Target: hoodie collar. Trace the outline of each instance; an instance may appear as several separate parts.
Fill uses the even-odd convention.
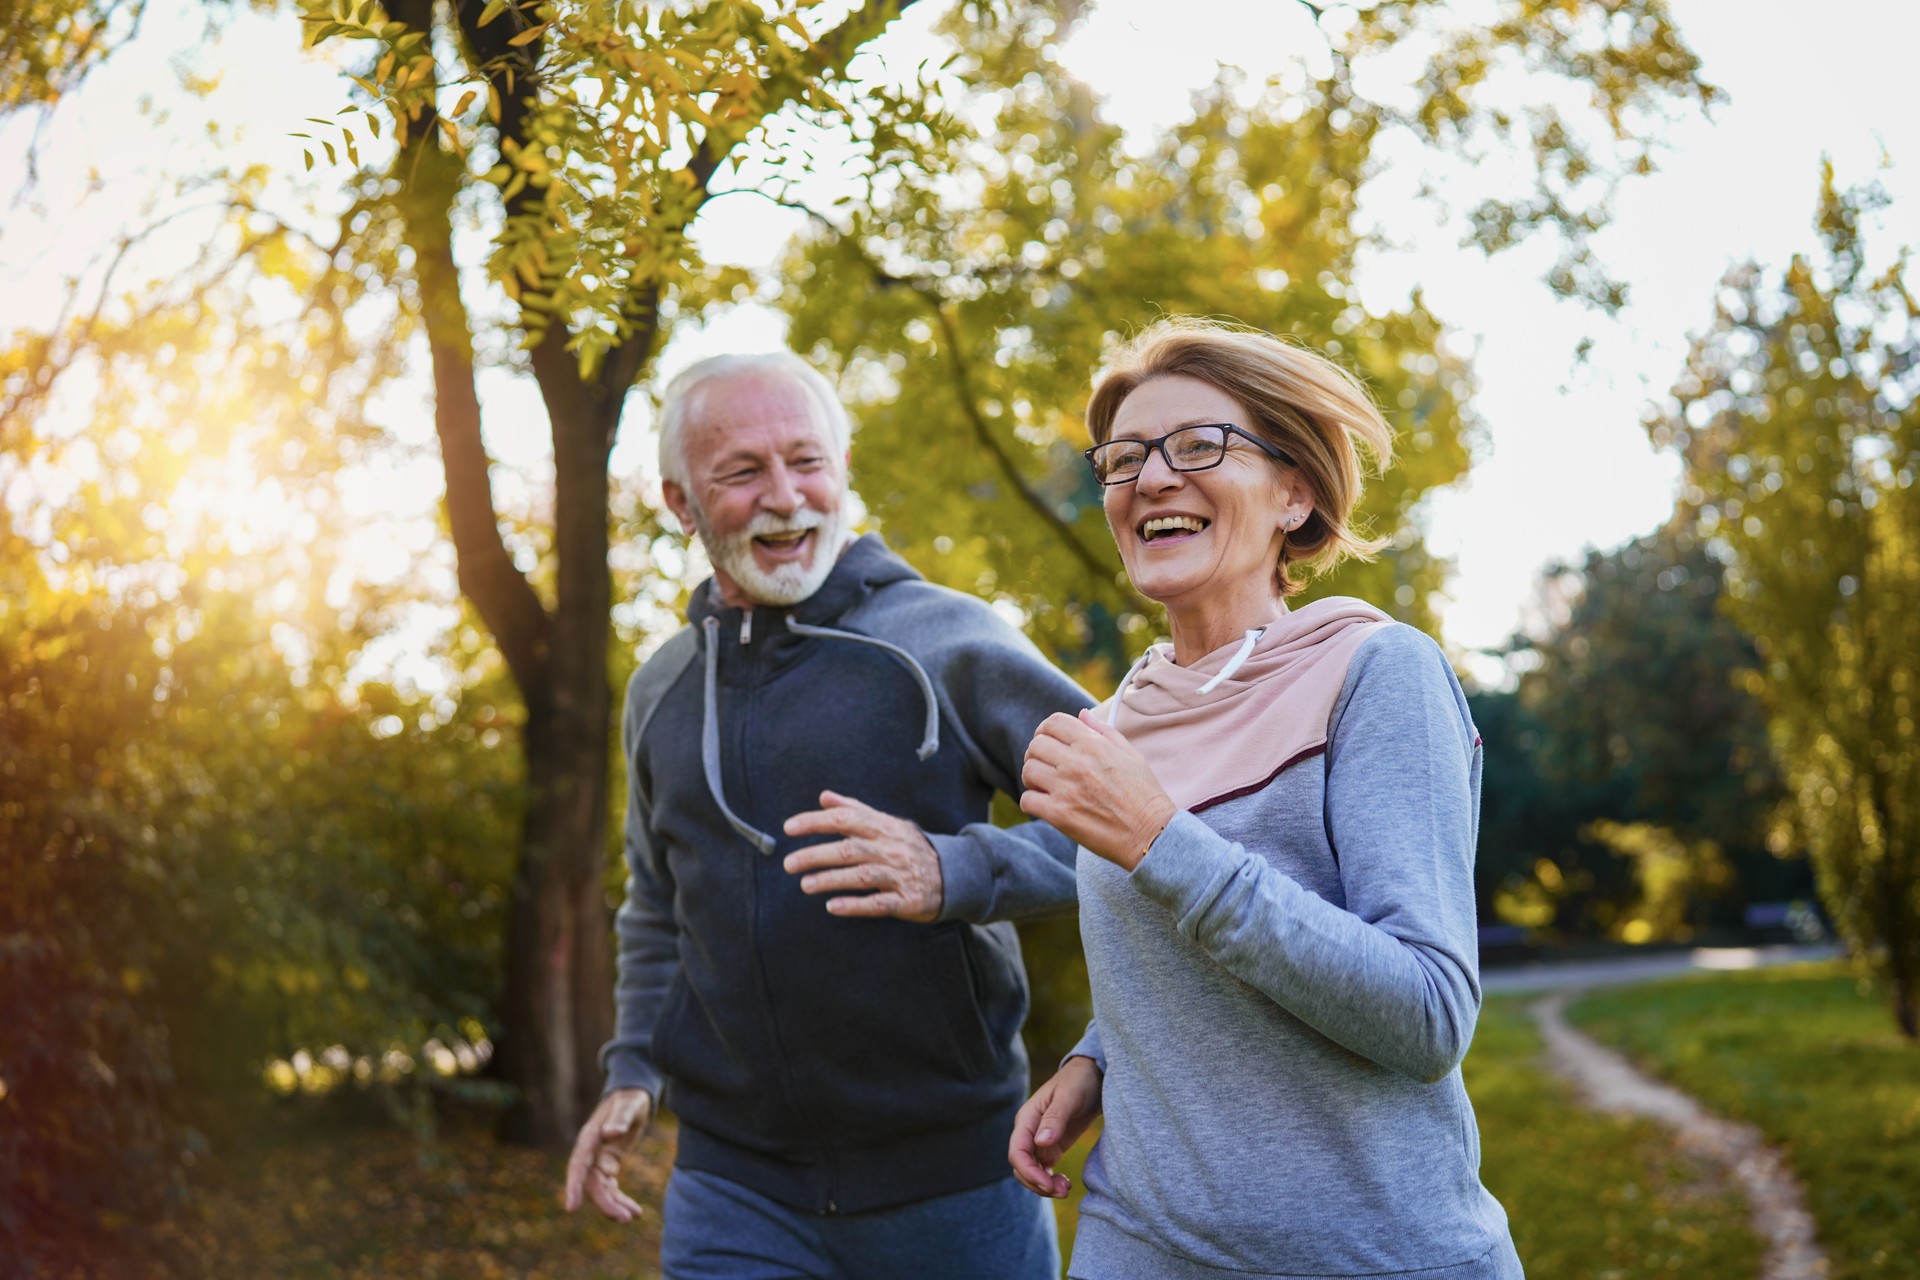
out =
[[[1105,716],[1148,760],[1162,785],[1180,807],[1193,811],[1264,786],[1283,769],[1325,748],[1331,717],[1355,651],[1371,633],[1392,622],[1384,613],[1358,600],[1333,596],[1285,613],[1265,627],[1181,667],[1172,660],[1171,646],[1157,646],[1142,657],[1105,710]]]
[[[921,575],[888,547],[879,533],[868,533],[854,540],[841,552],[830,574],[814,594],[791,606],[754,604],[754,631],[779,622],[780,615],[790,613],[796,621],[813,626],[828,625],[845,616],[882,586],[904,580],[919,580]],[[716,580],[710,576],[691,593],[687,617],[698,631],[709,616],[718,619],[723,634],[738,633],[744,610],[722,602]]]

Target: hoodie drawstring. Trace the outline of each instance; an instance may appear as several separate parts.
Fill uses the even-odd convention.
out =
[[[730,808],[724,796],[720,750],[717,680],[719,622],[711,615],[701,622],[706,642],[701,753],[706,782],[712,799],[730,826],[762,854],[770,856],[776,849],[775,839],[744,821]],[[789,614],[785,623],[793,633],[806,637],[843,640],[877,647],[903,662],[920,689],[926,708],[923,736],[916,757],[924,762],[937,751],[939,744],[939,704],[929,676],[913,656],[904,649],[883,640],[853,632],[798,623]]]
[[[706,642],[703,717],[701,749],[704,773],[710,794],[723,816],[733,829],[764,855],[771,855],[776,847],[773,838],[753,827],[735,814],[728,805],[724,796],[720,757],[719,722],[717,711],[717,659],[719,644],[719,627],[717,619],[709,615],[702,624]]]
[[[791,632],[805,637],[837,639],[873,646],[893,655],[906,666],[920,688],[926,709],[922,742],[917,750],[917,758],[924,761],[937,751],[939,743],[939,715],[937,698],[929,677],[914,657],[903,648],[877,638],[853,632],[800,623],[788,614],[784,621]]]
[[[1220,672],[1200,686],[1197,692],[1201,694],[1209,693],[1239,669],[1248,659],[1265,628],[1255,628],[1247,631],[1241,646],[1225,665]]]
[[[1209,693],[1238,670],[1248,660],[1265,627],[1247,630],[1241,645],[1220,672],[1200,686],[1197,692],[1201,694]],[[1108,725],[1115,725],[1121,702],[1136,676],[1153,654],[1150,648],[1132,664],[1120,684],[1110,705],[1106,718]]]

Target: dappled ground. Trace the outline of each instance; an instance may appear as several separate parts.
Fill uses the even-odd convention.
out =
[[[658,1209],[672,1152],[671,1133],[648,1137],[627,1182],[651,1213],[625,1228],[586,1210],[571,1218],[557,1208],[564,1157],[495,1146],[482,1119],[452,1117],[432,1145],[361,1113],[306,1100],[265,1110],[240,1139],[216,1140],[194,1206],[174,1233],[175,1267],[132,1258],[77,1274],[104,1279],[450,1280],[639,1280],[657,1277]],[[1833,965],[1642,986],[1576,1002],[1569,1017],[1718,1111],[1755,1125],[1783,1150],[1802,1178],[1837,1280],[1909,1280],[1920,1275],[1920,1052],[1894,1034],[1884,1008]],[[1521,1256],[1535,1280],[1756,1280],[1765,1248],[1751,1228],[1748,1202],[1718,1169],[1680,1148],[1658,1124],[1588,1111],[1568,1085],[1545,1069],[1542,1041],[1523,997],[1489,1000],[1465,1071],[1484,1137],[1484,1179],[1509,1212]],[[1063,1205],[1063,1241],[1071,1232],[1071,1205]]]
[[[455,1117],[429,1145],[390,1125],[329,1123],[323,1116],[308,1116],[255,1134],[252,1141],[216,1160],[179,1235],[183,1275],[219,1280],[282,1276],[290,1280],[492,1280],[639,1280],[658,1276],[659,1206],[672,1153],[672,1136],[656,1131],[645,1139],[624,1185],[650,1212],[636,1223],[618,1227],[587,1207],[569,1217],[558,1207],[564,1156],[496,1145],[479,1119]]]

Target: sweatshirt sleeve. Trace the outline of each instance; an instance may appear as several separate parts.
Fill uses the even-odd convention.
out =
[[[1096,1020],[1090,1020],[1085,1032],[1081,1038],[1062,1060],[1061,1066],[1065,1065],[1066,1060],[1076,1056],[1086,1057],[1093,1061],[1104,1076],[1107,1070],[1107,1061]]]
[[[1446,1077],[1466,1054],[1480,1002],[1473,886],[1480,752],[1461,693],[1437,646],[1412,628],[1394,627],[1361,646],[1334,714],[1328,747],[1325,817],[1347,902],[1344,910],[1306,889],[1258,855],[1220,836],[1191,814],[1178,814],[1131,875],[1138,888],[1172,912],[1181,931],[1230,971],[1339,1044],[1391,1069],[1428,1083]]]
[[[653,1034],[668,992],[679,971],[679,932],[674,913],[674,887],[651,828],[651,810],[639,774],[634,709],[629,698],[623,737],[627,761],[628,801],[623,833],[628,872],[625,899],[616,913],[617,962],[614,1037],[601,1051],[600,1060],[607,1077],[605,1091],[640,1087],[648,1091],[658,1107],[662,1077],[652,1053]]]
[[[940,919],[983,923],[1044,917],[1070,910],[1076,899],[1077,843],[1043,822],[1031,822],[1004,829],[989,823],[970,824],[954,835],[928,835],[940,860],[943,888]]]
[[[1056,711],[1071,714],[1094,704],[1091,697],[1053,664],[1028,639],[977,602],[967,600],[965,618],[949,617],[964,639],[944,644],[939,664],[943,699],[982,778],[997,790],[1017,799],[1023,789],[1020,778],[1027,748],[1040,723]],[[1029,823],[1005,830],[980,822],[953,834],[929,834],[940,858],[944,896],[940,918],[982,923],[1039,917],[1070,911],[1075,903],[1076,843],[1041,823]]]

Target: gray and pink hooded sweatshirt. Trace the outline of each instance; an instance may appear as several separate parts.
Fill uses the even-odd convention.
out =
[[[1460,687],[1437,645],[1357,600],[1334,598],[1311,603],[1184,668],[1164,648],[1150,651],[1101,711],[1142,750],[1181,810],[1131,874],[1082,849],[1077,872],[1082,931],[1092,985],[1094,1021],[1076,1051],[1103,1066],[1103,1131],[1089,1156],[1070,1276],[1093,1280],[1389,1276],[1402,1280],[1513,1280],[1522,1274],[1502,1208],[1479,1182],[1480,1140],[1460,1073],[1480,1005],[1473,875],[1482,752]]]

